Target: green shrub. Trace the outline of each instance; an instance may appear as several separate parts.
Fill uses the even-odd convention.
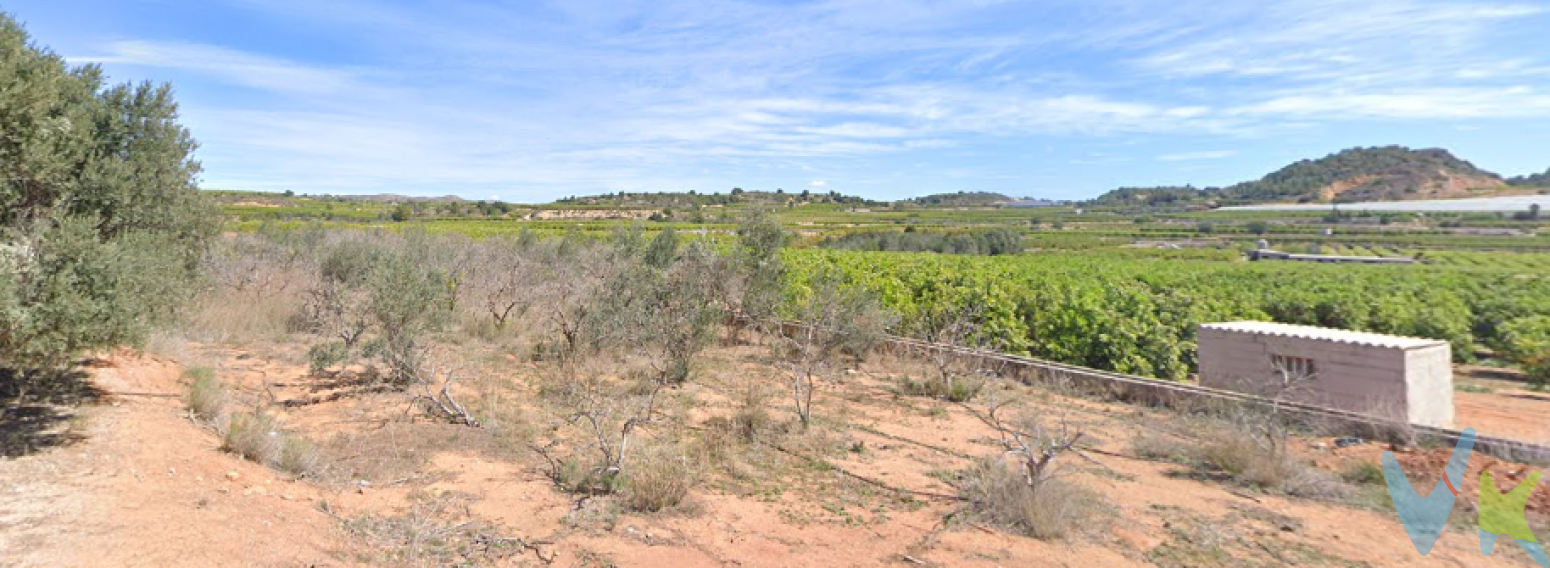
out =
[[[1531,316],[1511,320],[1502,326],[1502,336],[1510,357],[1514,360],[1536,385],[1544,385],[1550,382],[1550,316]]]
[[[344,342],[329,342],[315,345],[309,348],[307,355],[310,373],[315,376],[322,374],[332,367],[348,360],[350,351]]]
[[[196,144],[178,122],[170,86],[150,84],[107,86],[99,69],[68,66],[64,59],[35,45],[14,18],[0,12],[0,48],[10,80],[0,92],[0,112],[7,134],[0,138],[0,275],[0,365],[7,368],[0,392],[24,396],[30,388],[52,386],[75,357],[88,350],[140,344],[151,327],[170,321],[188,293],[197,263],[220,221],[210,200],[199,193],[195,181],[200,166],[190,156]]]
[[[1363,461],[1350,464],[1341,471],[1340,476],[1344,481],[1357,485],[1381,485],[1386,483],[1384,474],[1380,465],[1372,462]]]
[[[985,381],[967,377],[955,377],[950,378],[951,383],[947,384],[940,380],[929,378],[918,380],[907,377],[903,378],[903,390],[905,394],[941,399],[951,402],[967,402],[977,396],[984,387]]]
[[[0,243],[0,255],[9,269],[0,283],[0,361],[15,372],[16,384],[0,384],[0,391],[25,391],[30,383],[40,386],[54,378],[81,353],[88,350],[141,344],[152,326],[170,321],[192,278],[175,257],[157,253],[158,239],[127,236],[104,242],[100,241],[94,221],[73,217],[55,224],[43,223],[30,226],[13,244]]]

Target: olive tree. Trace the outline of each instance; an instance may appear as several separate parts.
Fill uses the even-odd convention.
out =
[[[20,393],[57,373],[83,351],[139,343],[154,324],[166,322],[176,312],[218,223],[211,202],[197,192],[198,162],[193,160],[194,139],[178,122],[177,106],[169,86],[148,84],[107,86],[98,66],[70,67],[61,57],[32,44],[28,34],[10,16],[0,13],[0,151],[0,254],[6,267],[0,292],[0,391]]]
[[[788,375],[795,410],[804,427],[811,424],[813,395],[821,379],[832,376],[846,359],[862,358],[883,339],[894,317],[881,307],[877,299],[859,287],[847,286],[839,275],[831,271],[824,271],[812,277],[805,294],[795,299],[789,311],[799,322],[777,334],[772,346],[775,355]]]
[[[784,298],[786,268],[779,253],[790,236],[770,212],[760,209],[750,214],[739,226],[734,254],[735,278],[728,279],[724,289],[733,318],[733,341],[745,325],[752,324],[763,330],[775,316]]]
[[[309,299],[300,317],[305,328],[326,338],[325,342],[313,346],[309,354],[314,373],[351,360],[357,356],[378,360],[387,368],[390,380],[404,385],[423,374],[425,342],[423,336],[444,324],[450,312],[447,297],[452,291],[446,271],[428,260],[427,240],[395,239],[379,235],[370,241],[361,236],[343,238],[325,251],[319,263],[318,284],[309,291]]]

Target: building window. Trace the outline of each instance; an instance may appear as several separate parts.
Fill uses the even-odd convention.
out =
[[[1314,361],[1310,358],[1282,355],[1272,355],[1272,366],[1278,378],[1287,382],[1299,380],[1313,379],[1317,373]]]

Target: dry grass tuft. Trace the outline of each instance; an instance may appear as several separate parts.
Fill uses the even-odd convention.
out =
[[[779,425],[768,412],[770,392],[756,382],[750,381],[737,390],[737,407],[730,420],[730,428],[736,438],[746,444],[752,444],[770,441],[779,435]]]
[[[1204,473],[1220,475],[1242,485],[1304,498],[1329,500],[1342,499],[1351,495],[1352,488],[1337,477],[1298,460],[1284,451],[1272,451],[1255,442],[1252,438],[1238,433],[1224,432],[1194,448],[1191,456],[1194,468]]]
[[[197,419],[208,424],[217,424],[225,411],[225,406],[229,398],[229,394],[224,386],[217,378],[213,369],[206,367],[191,367],[184,372],[191,380],[186,397],[186,404]]]
[[[282,432],[279,448],[272,467],[298,477],[314,477],[323,470],[323,460],[313,444],[308,440],[295,434],[287,432]]]
[[[623,504],[629,510],[641,512],[657,512],[677,507],[685,501],[694,478],[694,473],[686,456],[680,452],[669,448],[659,448],[644,452],[623,474],[622,492]]]
[[[278,429],[278,425],[270,416],[260,413],[237,413],[232,416],[222,436],[222,450],[232,453],[242,458],[265,464],[277,454],[276,438],[270,434]]]
[[[222,449],[247,459],[298,477],[315,477],[324,470],[321,456],[310,442],[297,434],[287,431],[271,416],[260,411],[252,413],[239,413],[232,415],[222,436]]]
[[[319,509],[336,518],[357,542],[356,560],[373,565],[398,566],[468,566],[492,564],[518,556],[532,548],[546,563],[553,560],[552,554],[547,556],[523,539],[498,535],[499,528],[474,518],[469,508],[472,499],[465,495],[450,492],[436,495],[416,490],[410,494],[410,504],[405,510],[395,515],[365,514],[351,518],[339,517],[327,502],[320,502]]]
[[[1064,478],[1056,477],[1030,484],[1013,463],[1003,459],[993,458],[980,461],[963,475],[961,494],[971,503],[973,515],[986,522],[1040,539],[1051,540],[1066,537],[1099,511],[1100,496]]]
[[[937,378],[924,377],[918,380],[905,376],[901,384],[901,393],[912,396],[920,396],[944,400],[951,402],[967,402],[975,397],[985,388],[987,380],[977,377],[952,377],[949,384]]]
[[[321,442],[321,451],[330,467],[329,481],[336,483],[353,483],[361,481],[383,484],[415,478],[423,474],[427,460],[437,451],[455,443],[446,430],[466,430],[467,427],[391,421],[376,427],[348,429]]]
[[[1182,442],[1163,436],[1147,432],[1143,432],[1136,435],[1131,441],[1131,450],[1138,457],[1146,459],[1165,461],[1181,464],[1187,464],[1190,460],[1190,448]]]
[[[189,315],[189,320],[183,334],[186,339],[207,343],[244,344],[283,337],[290,331],[288,321],[302,306],[302,293],[283,293],[259,296],[223,289],[208,297],[202,298]]]

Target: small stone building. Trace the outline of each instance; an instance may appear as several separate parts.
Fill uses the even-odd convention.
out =
[[[1407,419],[1410,423],[1451,428],[1454,415],[1451,352],[1446,341],[1266,322],[1244,321],[1203,324],[1199,328],[1198,349],[1201,386],[1296,400],[1349,411]]]

